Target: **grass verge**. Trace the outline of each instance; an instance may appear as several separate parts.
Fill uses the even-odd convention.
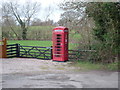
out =
[[[74,62],[73,65],[77,67],[80,67],[80,69],[85,71],[92,70],[105,70],[114,71],[118,71],[118,62],[108,64],[96,63],[98,64],[89,62],[85,61],[87,62],[83,61],[76,61],[78,62]]]

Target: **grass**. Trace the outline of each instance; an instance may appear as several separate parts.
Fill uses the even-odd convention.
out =
[[[8,40],[7,43],[10,44],[16,44],[17,43],[21,45],[30,46],[37,46],[44,47],[48,47],[52,46],[52,41],[43,41],[29,40]],[[73,49],[77,47],[77,45],[72,43],[69,44],[69,49]]]
[[[77,67],[78,67],[82,68],[80,69],[85,71],[92,70],[107,70],[114,71],[118,71],[118,63],[116,62],[117,63],[105,64],[99,63],[95,64],[90,62],[80,61],[76,62],[73,64],[73,65]]]
[[[8,42],[6,43],[11,44],[16,44],[17,43],[21,45],[30,46],[35,46],[48,47],[52,46],[52,42],[50,41],[41,41],[27,40],[8,40]]]

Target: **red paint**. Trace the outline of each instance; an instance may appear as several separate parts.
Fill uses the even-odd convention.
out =
[[[64,27],[60,27],[62,26],[54,28],[52,33],[53,33],[52,39],[53,43],[53,61],[67,61],[68,59],[68,28]]]

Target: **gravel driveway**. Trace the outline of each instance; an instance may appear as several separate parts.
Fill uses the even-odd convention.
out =
[[[3,59],[2,62],[2,69],[3,67],[2,74],[2,88],[118,88],[118,72],[98,71],[92,71],[84,72],[80,70],[80,68],[72,66],[70,66],[70,63],[72,62],[54,62],[51,60],[42,60],[36,59],[18,58],[12,58],[10,59]]]

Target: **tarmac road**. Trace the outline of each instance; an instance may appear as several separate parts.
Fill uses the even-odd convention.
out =
[[[118,88],[118,72],[102,71],[90,71],[84,72],[79,69],[81,68],[74,67],[69,64],[71,62],[54,62],[50,60],[29,59],[22,58],[15,58],[11,59],[3,59],[2,62],[3,71],[2,72],[2,88]]]

